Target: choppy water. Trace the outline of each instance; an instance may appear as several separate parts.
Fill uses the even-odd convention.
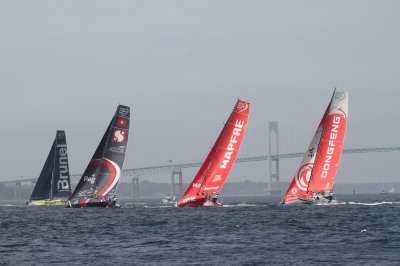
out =
[[[400,194],[378,195],[338,196],[345,204],[334,206],[278,206],[271,198],[225,198],[224,202],[228,206],[220,208],[179,208],[165,206],[154,200],[127,201],[122,203],[122,209],[68,209],[57,207],[28,207],[21,202],[0,201],[0,265],[57,265],[206,265],[400,265]],[[366,227],[367,233],[360,233]]]

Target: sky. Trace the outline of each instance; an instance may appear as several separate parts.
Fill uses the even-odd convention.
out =
[[[9,180],[19,177],[38,177],[58,128],[66,131],[71,174],[83,173],[119,103],[131,106],[132,118],[129,145],[124,168],[132,168],[166,164],[170,159],[174,162],[203,161],[239,97],[252,103],[247,135],[242,148],[243,155],[252,156],[251,146],[259,149],[253,155],[266,151],[266,122],[277,119],[282,133],[298,132],[302,137],[294,152],[305,151],[335,87],[349,92],[349,117],[345,148],[364,147],[399,146],[400,129],[397,103],[400,98],[399,64],[400,60],[400,3],[396,1],[200,1],[130,1],[100,1],[0,0],[0,144],[0,180]],[[343,155],[337,179],[339,183],[388,182],[400,181],[399,153]],[[266,162],[235,165],[229,181],[246,180],[265,181],[267,172]],[[281,180],[290,182],[302,158],[281,161]],[[189,182],[197,169],[184,170],[184,182]],[[280,145],[290,152],[289,138],[282,135]],[[168,180],[169,174],[147,178],[156,181]]]

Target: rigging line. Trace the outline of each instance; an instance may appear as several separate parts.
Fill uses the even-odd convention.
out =
[[[51,187],[50,194],[51,192],[50,199],[52,200],[54,196],[54,175],[56,164],[57,151],[58,139],[58,135],[56,132],[56,138],[54,142],[54,148],[53,152],[54,152],[53,162],[52,173],[51,183]]]

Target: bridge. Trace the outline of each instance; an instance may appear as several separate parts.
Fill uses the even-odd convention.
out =
[[[251,132],[247,132],[247,137],[250,141],[241,149],[241,154],[246,154],[246,148],[253,147],[260,148],[263,141],[254,134],[259,134],[263,137],[268,136],[267,152],[258,150],[258,153],[267,154],[258,156],[246,156],[236,159],[236,163],[244,163],[260,161],[268,161],[268,194],[281,194],[279,168],[279,160],[303,157],[305,152],[295,153],[281,153],[279,147],[278,121],[271,121],[255,129]],[[139,197],[139,178],[167,172],[171,173],[172,196],[180,196],[183,192],[182,169],[200,167],[203,162],[181,163],[172,163],[171,160],[169,164],[165,164],[153,166],[128,169],[122,170],[122,176],[131,178],[132,182],[132,197]],[[33,190],[37,178],[20,178],[7,181],[0,181],[0,195],[4,195],[5,187],[14,185],[14,198],[21,198],[21,193],[22,183],[30,183]],[[343,149],[343,154],[372,153],[393,152],[400,151],[400,146],[391,146],[389,147],[379,147],[357,148]],[[295,131],[296,137],[288,137],[284,128],[282,135],[286,137],[282,144],[290,143],[292,139],[298,138],[299,132]],[[77,182],[83,174],[75,174],[70,176],[72,181]],[[288,149],[292,150],[294,145],[289,145]],[[310,136],[305,136],[306,143]],[[255,154],[254,149],[249,154]],[[304,149],[304,140],[301,148]],[[267,129],[268,134],[263,130]]]
[[[200,167],[203,162],[194,162],[190,163],[183,163],[167,164],[138,168],[126,169],[121,172],[124,177],[131,177],[133,186],[133,196],[138,197],[139,195],[139,177],[144,176],[150,176],[171,171],[171,182],[173,189],[172,194],[174,195],[179,194],[176,186],[178,185],[179,192],[182,193],[182,169]],[[275,161],[277,162],[282,159],[288,159],[302,157],[304,156],[304,152],[300,153],[290,153],[267,156],[269,155],[246,157],[238,158],[235,163],[243,163],[261,161]],[[391,147],[373,147],[365,148],[343,149],[343,154],[375,153],[390,152],[396,152],[400,151],[400,146],[395,146]],[[6,184],[15,184],[15,189],[14,194],[17,199],[22,183],[31,183],[32,190],[37,179],[38,178],[20,178],[20,179],[4,181],[0,181],[0,195],[4,190]],[[83,175],[81,174],[75,174],[70,177],[77,180]],[[177,185],[175,178],[176,174],[180,177]],[[280,191],[274,190],[270,190],[271,193]],[[277,178],[275,175],[275,177],[279,183],[279,174]],[[268,188],[272,189],[272,184],[270,184]],[[279,168],[277,172],[279,173]]]

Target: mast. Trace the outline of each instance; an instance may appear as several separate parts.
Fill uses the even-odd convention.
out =
[[[53,147],[54,150],[53,151],[55,155],[53,159],[53,166],[51,174],[51,183],[49,199],[52,200],[53,200],[54,188],[54,174],[56,162],[56,158],[57,156],[56,151],[58,143],[57,135],[56,133],[55,144]]]
[[[316,154],[317,156],[320,150],[320,144],[326,128],[327,120],[328,120],[327,117],[329,113],[330,108],[335,94],[336,92],[336,88],[335,88],[333,93],[331,97],[331,99],[329,103],[323,118],[324,122],[322,132],[320,138],[318,142],[318,146]],[[314,166],[311,168],[310,179],[307,186],[307,193],[309,193],[309,189],[311,181],[312,181],[314,169]]]

